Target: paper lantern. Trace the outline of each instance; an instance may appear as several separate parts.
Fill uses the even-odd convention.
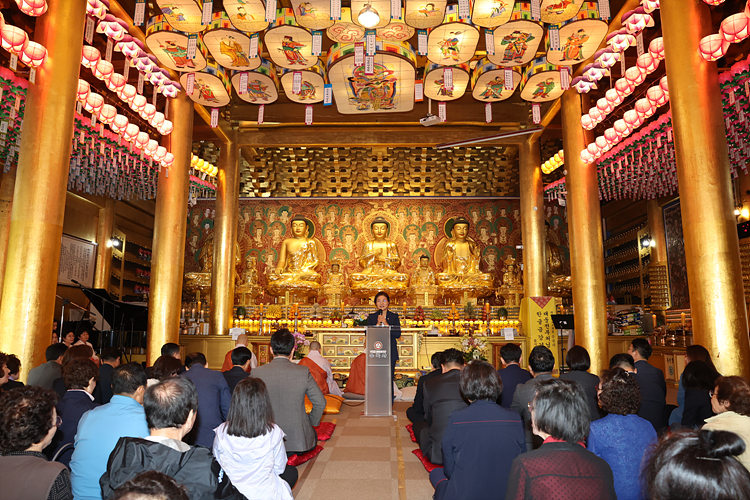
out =
[[[723,36],[724,40],[729,43],[737,43],[749,37],[750,35],[750,19],[744,12],[729,16],[721,22],[719,33]]]
[[[140,115],[144,120],[148,121],[154,116],[156,112],[156,108],[153,104],[149,103],[147,103],[144,107],[139,113]]]
[[[569,0],[565,1],[557,0],[541,0],[540,4],[541,21],[548,24],[558,24],[573,18],[578,14],[583,2],[579,0]]]
[[[494,55],[487,55],[490,62],[499,66],[510,67],[522,66],[533,60],[538,49],[545,36],[544,29],[539,23],[525,19],[516,19],[494,29]]]
[[[651,87],[647,90],[646,97],[652,104],[658,107],[663,105],[668,102],[668,98],[665,93],[660,86],[656,85]]]
[[[312,30],[321,30],[326,29],[334,25],[335,21],[331,17],[331,13],[330,9],[331,3],[329,0],[292,0],[291,4],[297,23],[304,28]],[[230,17],[224,14],[228,19]]]
[[[642,83],[645,79],[645,74],[636,65],[627,69],[625,73],[625,78],[632,86],[636,87]]]
[[[401,20],[393,18],[388,25],[382,28],[378,28],[376,31],[376,36],[381,40],[388,42],[393,42],[397,43],[407,41],[413,37],[416,32],[416,30]],[[404,18],[403,13],[400,19]]]
[[[38,43],[30,41],[23,50],[20,56],[21,60],[26,66],[36,68],[41,66],[45,61],[47,57],[47,51],[45,47]]]
[[[115,51],[121,52],[126,57],[131,59],[139,56],[144,48],[143,44],[139,40],[135,39],[129,35],[125,35],[121,41],[117,42],[114,46]]]
[[[608,69],[603,67],[597,62],[586,66],[583,72],[583,76],[587,79],[592,82],[601,80],[603,77],[608,75],[609,73]]]
[[[631,127],[631,129],[638,127],[642,123],[642,119],[635,110],[632,109],[625,112],[623,116],[623,121]]]
[[[158,131],[161,135],[169,135],[173,130],[173,123],[169,120],[165,120],[159,128]]]
[[[99,0],[88,0],[86,9],[89,16],[99,19],[103,19],[107,15],[108,9],[107,5]]]
[[[556,99],[561,96],[563,92],[560,82],[560,72],[565,67],[551,64],[547,61],[545,57],[541,57],[534,60],[529,66],[523,76],[522,82],[521,95],[521,99],[534,103],[538,103],[545,102]]]
[[[101,109],[104,104],[104,97],[94,92],[90,92],[84,104],[84,109],[91,114],[98,115]]]
[[[614,108],[612,103],[605,98],[601,98],[597,101],[596,106],[601,112],[605,114],[609,114]]]
[[[586,148],[589,153],[593,156],[594,156],[598,155],[600,150],[599,146],[595,143],[590,143]]]
[[[112,63],[104,59],[100,59],[96,64],[92,71],[94,76],[98,79],[106,82],[114,72],[114,68]]]
[[[479,30],[465,19],[458,19],[458,5],[451,5],[446,8],[446,15],[444,23],[430,31],[428,35],[428,48],[427,59],[432,63],[445,66],[466,63],[470,61],[474,55],[479,39]]]
[[[227,15],[223,11],[213,14],[213,19],[207,30],[201,38],[214,60],[225,68],[240,71],[252,70],[260,66],[261,60],[260,55],[263,51],[263,47],[259,37],[257,41],[258,46],[255,54],[250,54],[251,38],[243,33],[236,31],[232,26]],[[325,19],[334,24],[327,15]],[[326,6],[331,4],[325,0]]]
[[[620,138],[620,137],[616,131],[612,128],[607,128],[604,133],[604,137],[607,141],[607,142],[611,144],[617,142]]]
[[[166,68],[181,72],[192,72],[199,71],[205,68],[207,51],[201,37],[197,37],[195,58],[191,59],[187,58],[187,50],[189,39],[187,35],[175,30],[166,20],[167,16],[153,16],[147,23],[146,34],[146,44],[158,61]],[[149,64],[149,72],[162,71],[157,65]]]
[[[652,40],[649,44],[648,51],[655,60],[660,61],[664,59],[665,57],[663,38],[661,37],[657,37]]]
[[[139,127],[133,123],[129,123],[125,128],[121,135],[122,135],[123,139],[129,142],[133,142],[137,136],[140,131]]]
[[[490,62],[488,58],[483,58],[478,63],[476,67],[472,70],[471,77],[472,94],[475,99],[484,102],[497,102],[507,99],[512,96],[522,79],[522,74],[518,71],[511,71],[512,77],[512,85],[510,89],[505,89],[505,74],[506,68],[501,67]]]
[[[159,144],[156,140],[150,139],[146,144],[143,149],[144,149],[144,153],[150,157],[154,156],[153,155],[157,150],[159,146]]]
[[[265,19],[265,3],[261,0],[224,0],[223,5],[224,9],[229,16],[231,22],[238,30],[249,33],[253,33],[264,30],[269,26]]]
[[[704,2],[705,3],[711,6],[717,6],[723,3],[726,0],[703,0]]]
[[[106,124],[111,124],[114,120],[117,114],[117,109],[113,106],[108,104],[104,104],[101,109],[98,116],[101,121]]]
[[[598,62],[601,67],[608,69],[614,66],[620,59],[621,53],[615,51],[610,48],[599,50],[595,55],[595,61]]]
[[[669,90],[668,81],[667,76],[665,76],[660,79],[659,84],[659,85],[664,92],[668,94]]]
[[[641,5],[646,13],[651,13],[656,10],[660,8],[660,1],[658,0],[641,0]]]
[[[582,62],[595,54],[602,40],[607,36],[608,24],[600,19],[597,3],[593,2],[582,2],[578,18],[563,23],[559,29],[559,46],[553,50],[550,37],[546,37],[546,56],[548,61],[553,64],[571,66]]]
[[[595,107],[590,108],[588,114],[596,123],[598,123],[604,118],[605,114],[595,106]]]
[[[312,55],[312,34],[307,30],[296,25],[294,15],[291,9],[278,9],[275,26],[265,32],[264,41],[269,54],[273,62],[282,68],[299,69],[304,69],[314,66],[318,61],[318,56]]]
[[[326,30],[327,37],[335,43],[348,44],[364,40],[365,29],[352,21],[351,14],[351,9],[348,7],[342,7],[341,12],[341,19],[336,21],[334,25]],[[445,4],[444,0],[441,7],[436,7],[436,9],[441,9],[440,21],[436,24],[442,23]],[[435,2],[435,5],[439,6],[441,2]]]
[[[77,101],[83,104],[86,100],[90,92],[90,87],[89,83],[84,80],[79,79],[78,83],[77,94]]]
[[[586,164],[590,164],[594,162],[594,159],[587,149],[585,149],[581,151],[580,156],[581,160]]]
[[[127,33],[128,29],[128,24],[111,14],[107,14],[102,20],[100,20],[96,28],[96,33],[104,34],[115,41],[121,41]]]
[[[605,97],[612,105],[614,107],[618,106],[623,101],[623,96],[615,89],[608,89],[605,93]]]
[[[157,71],[152,71],[146,78],[153,86],[158,87],[169,81],[168,73],[166,73],[166,70],[161,70]]]
[[[247,91],[244,93],[240,93],[240,80],[243,72],[235,72],[231,79],[231,83],[240,99],[251,104],[270,104],[278,99],[279,80],[274,64],[269,60],[261,59],[261,64],[257,69],[251,72],[247,73]],[[329,54],[336,50],[339,44],[334,44],[329,50]],[[334,85],[334,96],[337,91]],[[338,98],[336,102],[338,106]]]
[[[489,29],[493,29],[508,22],[512,14],[515,0],[509,2],[492,0],[475,0],[471,6],[471,19],[473,24]]]
[[[23,29],[7,24],[5,24],[0,32],[0,44],[5,50],[20,56],[20,55],[29,43],[29,39],[27,34]]]
[[[408,25],[418,29],[428,29],[433,28],[441,24],[444,18],[447,1],[445,0],[430,1],[430,4],[420,0],[405,0],[404,10],[405,12],[404,20]],[[344,16],[342,11],[342,20]]]
[[[230,103],[231,82],[227,73],[221,66],[210,60],[205,70],[194,74],[194,91],[190,98],[194,101],[202,105],[209,107],[221,107]],[[180,82],[183,87],[187,87],[187,82],[188,74],[183,73],[180,78]],[[318,92],[321,102],[323,98],[323,83],[321,83]],[[290,99],[294,100],[290,91],[287,95]]]
[[[126,127],[130,124],[128,118],[121,114],[117,114],[114,119],[112,123],[110,124],[110,128],[116,133],[121,134],[125,131]]]
[[[143,110],[147,103],[147,100],[145,96],[137,94],[133,99],[130,105],[131,109],[139,114]]]
[[[595,143],[600,150],[605,149],[603,148],[607,147],[608,143],[607,139],[603,136],[599,136],[595,139]]]
[[[632,129],[623,119],[619,119],[614,122],[613,127],[618,134],[622,137],[629,135]]]
[[[310,104],[318,102],[322,102],[325,82],[325,67],[321,60],[315,66],[301,71],[301,85],[299,93],[293,94],[294,70],[283,69],[280,80],[286,94],[287,98],[293,102],[304,104]]]
[[[157,129],[162,125],[165,120],[165,115],[161,112],[157,111],[152,117],[149,121],[150,125],[155,128]]]
[[[647,13],[642,7],[639,7],[634,10],[623,14],[621,21],[624,27],[630,34],[635,35],[647,27],[654,27],[654,21],[651,15]]]
[[[202,31],[206,27],[201,24],[202,16],[202,10],[197,1],[193,0],[157,0],[157,3],[166,21],[169,23],[170,27],[185,33],[197,33]],[[264,16],[263,12],[259,15]]]
[[[135,87],[129,84],[125,84],[118,92],[118,97],[122,100],[128,103],[132,102],[133,98],[137,95],[137,91]]]
[[[659,63],[649,52],[645,52],[639,56],[636,61],[636,65],[643,73],[647,75],[653,73],[658,67]]]
[[[176,97],[179,91],[178,85],[174,84],[176,83],[171,81],[169,82],[164,82],[159,90],[164,96],[172,98]]]
[[[26,14],[30,16],[37,17],[42,15],[46,12],[48,7],[46,1],[47,0],[15,0],[15,2],[21,11]]]
[[[131,61],[131,65],[136,68],[141,72],[145,73],[149,73],[158,68],[158,60],[155,56],[147,54],[139,57],[135,58]]]
[[[634,91],[635,87],[632,83],[625,78],[620,78],[615,81],[615,89],[623,98],[629,96]]]
[[[596,82],[589,81],[588,79],[581,77],[575,77],[571,83],[571,87],[576,89],[580,93],[587,93],[594,88],[596,88]]]
[[[646,98],[642,98],[637,100],[634,108],[637,113],[645,118],[652,116],[656,112],[656,107]]]
[[[453,81],[453,89],[449,90],[445,85],[444,75],[445,77],[444,67],[434,64],[428,63],[425,69],[424,88],[425,96],[438,101],[450,101],[460,99],[468,88],[470,79],[469,74],[470,68],[468,64],[464,64],[457,66],[451,66]]]
[[[167,152],[164,157],[161,161],[161,166],[167,168],[171,167],[174,161],[174,156],[171,152]]]
[[[636,44],[636,39],[632,34],[628,33],[626,29],[622,29],[612,33],[607,38],[607,44],[616,52],[622,52]]]
[[[126,81],[123,75],[118,73],[112,73],[106,82],[108,89],[113,92],[117,93],[126,86]]]
[[[100,60],[101,56],[100,51],[94,47],[89,45],[83,45],[81,63],[85,67],[92,70]]]
[[[147,132],[140,131],[136,136],[133,142],[135,147],[139,149],[143,149],[147,144],[149,142],[150,138]]]
[[[592,119],[588,114],[584,114],[581,118],[581,124],[584,129],[588,130],[592,130],[596,125]]]
[[[153,157],[154,161],[158,161],[159,162],[163,160],[166,156],[167,152],[166,148],[162,146],[159,146]]]

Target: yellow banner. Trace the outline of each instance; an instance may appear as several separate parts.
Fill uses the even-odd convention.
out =
[[[556,313],[555,297],[524,297],[521,302],[521,315],[524,333],[530,340],[530,349],[538,345],[543,345],[549,348],[556,357],[556,367],[560,366],[561,360],[557,359],[559,353],[557,332],[556,332],[551,316]]]

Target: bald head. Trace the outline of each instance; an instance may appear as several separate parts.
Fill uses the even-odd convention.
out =
[[[309,350],[314,350],[319,351],[321,348],[321,344],[317,341],[312,341],[309,346]]]
[[[245,334],[241,334],[237,337],[236,342],[236,346],[247,346],[247,335]]]

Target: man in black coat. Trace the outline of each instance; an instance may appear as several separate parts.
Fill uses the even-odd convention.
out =
[[[641,403],[638,412],[638,416],[650,422],[654,427],[657,433],[666,426],[665,407],[666,405],[665,396],[661,388],[635,371],[633,357],[628,354],[617,354],[610,359],[610,368],[619,367],[630,373],[637,382],[639,386],[641,398]]]
[[[542,443],[542,439],[533,434],[530,412],[528,408],[528,403],[533,400],[536,394],[537,387],[542,380],[553,379],[552,372],[555,365],[555,359],[553,353],[545,346],[538,345],[533,348],[529,356],[528,364],[530,369],[530,373],[534,378],[523,384],[517,386],[511,405],[511,409],[517,411],[524,421],[526,444],[527,452],[540,447]]]
[[[215,434],[213,430],[226,420],[231,400],[231,393],[225,379],[220,372],[209,369],[205,354],[197,352],[186,355],[188,370],[180,376],[190,379],[198,392],[199,402],[196,425],[186,438],[187,443],[212,448]]]
[[[250,376],[249,370],[252,360],[252,353],[247,347],[237,346],[231,353],[231,358],[233,366],[230,370],[222,373],[231,392],[233,392],[236,385],[242,380]]]
[[[424,420],[424,384],[428,381],[442,374],[441,359],[442,352],[436,352],[431,356],[432,371],[420,377],[417,384],[417,388],[413,404],[406,412],[407,418],[414,424]]]
[[[647,362],[653,351],[652,347],[646,339],[638,338],[632,341],[627,354],[633,357],[635,370],[639,377],[645,379],[659,387],[666,397],[666,381],[662,370]]]
[[[523,384],[532,379],[531,374],[520,366],[520,360],[522,355],[522,351],[521,347],[515,344],[509,343],[504,345],[500,349],[501,361],[503,368],[497,371],[502,381],[502,392],[499,404],[506,408],[510,409],[517,386]]]
[[[443,464],[442,443],[450,414],[455,410],[464,408],[469,405],[462,397],[460,391],[460,374],[464,364],[463,352],[453,348],[443,351],[441,362],[442,374],[424,383],[424,404],[425,420],[414,425],[413,430],[424,457],[433,463],[439,465]]]
[[[113,395],[112,384],[112,374],[119,365],[120,367],[122,352],[119,348],[112,347],[108,347],[103,349],[101,357],[101,364],[99,368],[99,385],[101,388],[102,405],[109,403]]]

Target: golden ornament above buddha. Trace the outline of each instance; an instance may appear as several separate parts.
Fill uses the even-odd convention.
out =
[[[267,277],[269,294],[276,296],[284,296],[287,291],[298,296],[311,296],[317,294],[321,286],[321,275],[315,270],[319,263],[319,251],[317,242],[312,238],[314,230],[307,219],[297,216],[291,220],[291,230],[293,237],[285,239],[282,243],[279,255],[279,262],[276,269],[270,271]]]
[[[446,223],[446,234],[449,239],[443,248],[442,263],[444,272],[437,274],[438,288],[442,296],[451,297],[467,296],[471,298],[484,297],[494,294],[494,279],[492,275],[480,272],[480,248],[473,239],[468,236],[469,222],[465,217],[458,217]]]
[[[408,276],[396,270],[401,266],[401,257],[396,243],[388,239],[391,224],[384,218],[378,217],[370,224],[373,239],[365,244],[358,262],[363,271],[350,275],[350,286],[352,294],[357,297],[364,298],[371,297],[380,291],[384,291],[393,296],[402,294],[407,290]]]

